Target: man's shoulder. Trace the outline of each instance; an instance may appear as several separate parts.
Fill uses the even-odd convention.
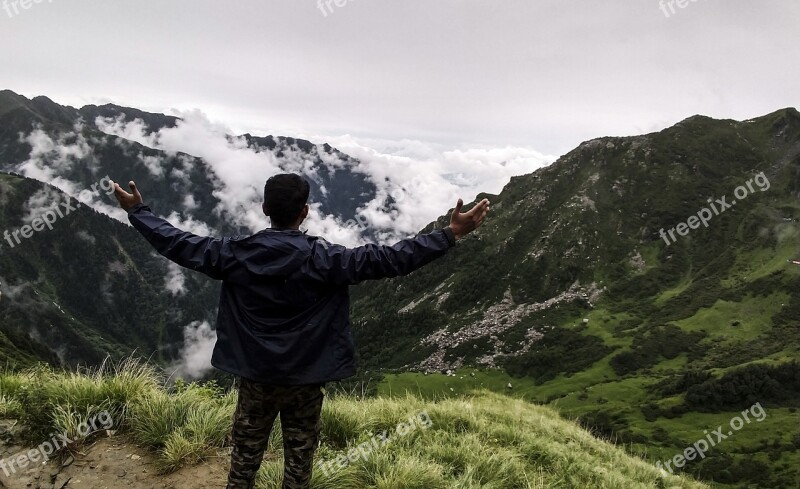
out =
[[[302,231],[287,231],[266,229],[250,235],[238,235],[226,237],[234,247],[238,249],[256,247],[281,248],[285,247],[299,249],[304,249],[311,253],[327,252],[344,247],[329,241],[325,237],[310,234]]]
[[[314,243],[320,246],[324,249],[326,250],[330,249],[334,245],[328,241],[323,237],[319,236],[308,236],[309,239]]]

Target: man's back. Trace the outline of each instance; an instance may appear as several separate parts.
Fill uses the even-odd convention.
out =
[[[229,242],[230,257],[224,274],[217,325],[218,338],[212,358],[212,366],[254,381],[285,385],[314,384],[351,377],[356,371],[354,346],[350,329],[348,285],[328,282],[314,265],[316,255],[327,252],[324,243],[295,230],[281,231],[266,230],[252,236]]]

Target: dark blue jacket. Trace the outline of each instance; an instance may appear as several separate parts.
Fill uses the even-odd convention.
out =
[[[222,282],[217,324],[217,339],[211,362],[215,368],[258,382],[286,385],[318,384],[350,377],[356,373],[355,352],[349,317],[349,286],[367,280],[405,275],[444,255],[456,243],[452,231],[448,228],[401,241],[392,247],[370,244],[352,249],[328,243],[321,238],[307,235],[300,231],[267,229],[248,237],[219,238],[201,237],[178,229],[152,213],[149,207],[139,204],[130,209],[129,220],[160,254],[181,266],[200,272]]]

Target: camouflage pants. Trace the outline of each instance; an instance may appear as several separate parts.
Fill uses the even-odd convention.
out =
[[[305,489],[309,487],[312,471],[314,453],[319,441],[321,411],[324,395],[321,385],[291,386],[281,386],[262,384],[240,378],[238,403],[234,416],[232,439],[233,451],[227,489],[250,489],[254,487],[255,477],[263,458],[276,417],[280,414],[284,452],[284,472],[283,489]]]

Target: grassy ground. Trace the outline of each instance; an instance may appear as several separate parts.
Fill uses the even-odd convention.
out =
[[[703,331],[720,340],[729,341],[751,341],[770,329],[772,325],[770,318],[780,311],[781,305],[789,300],[789,293],[778,293],[765,297],[745,297],[741,302],[730,302],[719,300],[710,308],[703,308],[690,318],[674,322],[684,331]],[[738,324],[734,325],[737,320]]]
[[[325,403],[321,443],[312,488],[355,488],[443,488],[699,488],[707,486],[681,477],[667,476],[648,463],[626,454],[624,450],[592,436],[578,425],[560,417],[555,410],[487,390],[498,386],[499,373],[485,372],[457,397],[436,399],[408,394],[370,398],[336,397]],[[24,372],[0,374],[0,416],[17,418],[28,428],[32,446],[51,432],[75,434],[81,422],[104,410],[111,414],[116,428],[159,454],[164,473],[201,460],[225,445],[237,394],[210,386],[182,385],[164,390],[159,374],[150,366],[131,361],[89,372],[57,372],[42,368]],[[258,488],[278,488],[282,472],[280,434],[275,432],[269,445],[270,456],[259,473]],[[386,433],[388,443],[376,442],[376,435]]]
[[[605,369],[596,363],[592,368],[569,377],[559,378],[538,386],[528,379],[514,378],[499,370],[486,371],[468,368],[455,371],[455,375],[407,373],[387,375],[379,387],[381,396],[393,396],[401,398],[409,392],[426,399],[455,399],[470,398],[472,390],[476,388],[488,389],[512,397],[540,402],[554,395],[560,396],[549,404],[564,417],[575,418],[586,415],[600,408],[605,411],[616,413],[624,418],[629,435],[646,437],[650,442],[627,444],[625,450],[652,462],[668,460],[719,426],[723,426],[727,432],[730,420],[739,415],[739,412],[707,413],[691,413],[671,419],[660,417],[654,421],[646,420],[640,408],[648,402],[648,387],[659,380],[658,370],[654,368],[654,375],[631,377],[598,382],[599,374]],[[709,452],[714,455],[727,454],[760,461],[772,467],[791,467],[800,462],[800,453],[784,455],[782,460],[768,460],[769,448],[776,440],[785,445],[791,445],[800,425],[800,409],[767,408],[763,421],[749,423]],[[659,407],[665,408],[682,402],[682,395],[659,401]],[[668,433],[669,440],[655,441],[654,432]],[[668,363],[677,364],[682,360],[678,357]]]

